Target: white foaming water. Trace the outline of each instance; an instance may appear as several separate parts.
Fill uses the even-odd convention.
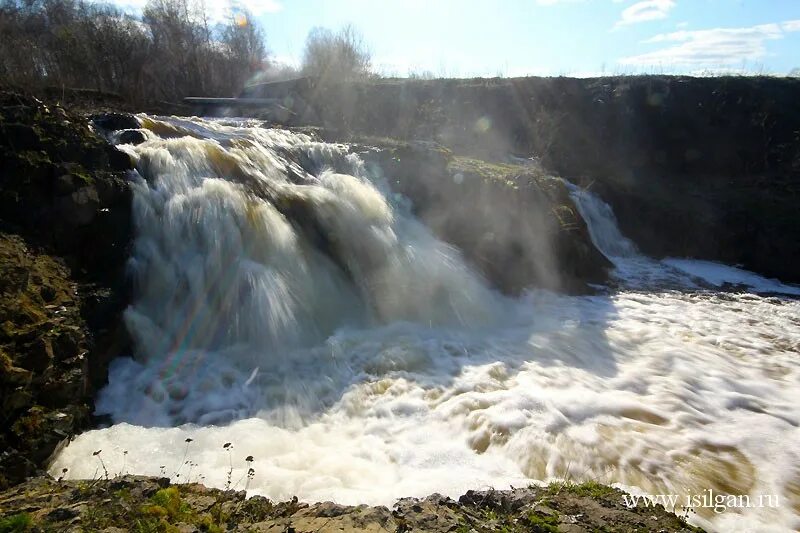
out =
[[[605,295],[578,297],[535,291],[513,301],[490,291],[451,248],[438,241],[391,199],[384,184],[371,182],[360,161],[341,146],[315,143],[303,135],[260,129],[244,121],[160,120],[142,117],[151,134],[142,145],[127,148],[138,160],[135,208],[137,235],[132,261],[137,298],[125,317],[137,346],[136,360],[120,359],[112,365],[109,385],[98,397],[98,411],[111,414],[116,425],[83,434],[65,448],[51,468],[75,478],[98,476],[92,452],[100,449],[109,472],[153,473],[225,487],[231,462],[233,483],[244,488],[248,454],[255,456],[249,490],[272,497],[390,505],[395,498],[441,492],[455,497],[470,488],[521,486],[554,478],[593,479],[647,493],[700,494],[704,492],[779,495],[780,507],[732,510],[719,514],[700,508],[693,521],[719,531],[791,530],[800,526],[800,361],[800,303],[791,299],[696,289],[703,276],[687,262],[669,265],[644,258],[619,233],[610,210],[591,194],[572,192],[599,248],[614,260],[621,287]]]

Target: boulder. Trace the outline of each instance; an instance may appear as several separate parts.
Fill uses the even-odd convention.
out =
[[[121,132],[118,139],[120,144],[128,144],[137,145],[142,143],[146,141],[146,137],[142,131],[134,129]]]
[[[107,153],[110,169],[113,171],[125,171],[133,169],[134,167],[131,157],[126,153],[109,144],[107,148]]]
[[[141,126],[138,119],[133,115],[125,113],[103,113],[90,116],[90,120],[93,125],[107,131],[116,131],[121,130],[136,129]]]

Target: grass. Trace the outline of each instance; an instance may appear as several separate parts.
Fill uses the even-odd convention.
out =
[[[497,509],[477,509],[477,515],[473,514],[462,516],[456,529],[456,533],[485,532],[512,533],[518,532],[535,533],[554,533],[558,531],[560,516],[558,512],[544,513],[531,509],[522,517],[512,512],[507,512]]]
[[[171,521],[181,521],[188,517],[191,513],[191,509],[182,499],[179,491],[177,487],[169,487],[158,491],[151,498],[151,504],[145,505],[142,509],[143,513],[167,518]]]
[[[207,515],[201,516],[184,500],[179,488],[174,486],[158,490],[144,505],[135,505],[131,500],[132,496],[130,489],[126,488],[119,490],[114,493],[117,504],[110,507],[89,507],[84,514],[84,525],[87,531],[94,531],[121,524],[128,524],[131,530],[137,533],[175,533],[179,531],[175,524],[185,523],[197,527],[202,531],[217,533],[222,531],[217,522]]]
[[[27,532],[32,528],[33,522],[31,516],[26,513],[20,513],[4,518],[0,518],[0,533],[10,533]]]
[[[534,511],[530,511],[527,516],[527,521],[530,528],[529,531],[536,533],[554,533],[558,532],[559,518],[558,514],[546,515],[538,514]]]
[[[515,190],[522,188],[534,187],[557,197],[559,190],[563,188],[563,183],[559,180],[553,178],[538,168],[519,164],[496,162],[488,162],[483,160],[460,156],[456,156],[451,159],[448,169],[451,174],[457,173],[478,175],[485,180],[498,183]]]
[[[566,493],[581,497],[586,497],[594,499],[603,499],[608,497],[617,495],[619,492],[612,487],[601,484],[595,481],[589,481],[582,483],[576,483],[568,481],[562,482],[554,482],[547,486],[547,491],[550,496],[562,493]]]

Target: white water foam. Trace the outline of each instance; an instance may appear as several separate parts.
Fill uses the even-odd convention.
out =
[[[126,318],[137,344],[137,361],[122,359],[112,365],[109,385],[98,397],[98,410],[112,415],[116,425],[80,435],[58,457],[51,471],[69,468],[70,478],[92,478],[102,471],[92,453],[100,448],[108,471],[159,475],[225,487],[231,463],[233,484],[244,487],[247,455],[256,457],[250,491],[272,497],[390,505],[397,497],[441,492],[455,497],[470,488],[505,487],[558,478],[593,479],[649,493],[699,494],[705,491],[780,495],[781,507],[693,514],[696,523],[720,531],[785,531],[800,527],[800,366],[800,302],[783,298],[702,290],[680,267],[642,258],[633,248],[599,237],[597,221],[618,232],[609,211],[584,212],[585,202],[599,201],[590,196],[576,200],[598,246],[615,260],[621,288],[604,295],[577,297],[534,291],[514,301],[491,292],[450,247],[440,243],[386,196],[383,184],[371,182],[360,164],[341,147],[239,121],[157,120],[147,117],[157,136],[134,148],[142,177],[136,192],[137,241],[133,256],[138,295]],[[302,178],[288,179],[291,165]]]

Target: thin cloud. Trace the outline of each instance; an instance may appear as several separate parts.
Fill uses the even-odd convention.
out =
[[[618,61],[623,65],[644,66],[660,65],[717,68],[738,64],[763,58],[767,55],[767,42],[784,38],[787,32],[800,31],[800,20],[793,20],[781,23],[765,24],[742,28],[719,28],[691,31],[680,31],[657,35],[643,42],[647,44],[668,44],[668,46],[655,51],[623,58]]]
[[[791,20],[781,23],[781,28],[787,32],[800,31],[800,18],[795,20]]]
[[[621,19],[617,22],[615,27],[663,19],[667,17],[670,10],[674,8],[677,3],[673,0],[646,0],[635,3],[623,10],[621,14]]]

